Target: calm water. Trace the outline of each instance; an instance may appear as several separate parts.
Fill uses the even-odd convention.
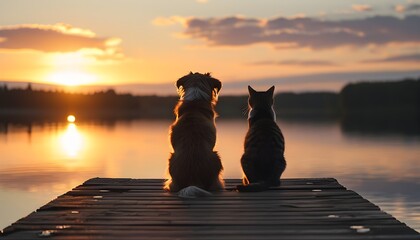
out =
[[[167,134],[170,120],[139,120],[110,123],[40,124],[27,125],[0,124],[0,230],[51,200],[92,177],[161,178],[165,176],[166,161],[170,150]],[[286,139],[286,158],[289,164],[283,177],[288,178],[325,177],[335,177],[345,186],[359,193],[410,226],[420,232],[420,136],[394,133],[384,133],[366,134],[344,131],[338,122],[312,122],[278,121]],[[246,120],[219,120],[217,124],[218,130],[218,140],[216,148],[220,153],[224,164],[224,178],[240,178],[242,174],[239,161],[242,151],[242,144],[247,126]]]

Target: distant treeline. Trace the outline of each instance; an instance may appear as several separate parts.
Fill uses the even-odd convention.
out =
[[[416,80],[406,80],[394,82],[365,82],[346,85],[340,93],[340,115],[341,125],[344,131],[350,132],[375,133],[379,132],[396,133],[402,133],[406,135],[420,135],[420,78]]]
[[[118,94],[112,89],[89,94],[75,93],[68,93],[61,91],[53,91],[33,90],[29,87],[26,89],[8,89],[4,87],[0,89],[0,115],[41,115],[74,114],[79,116],[94,117],[105,117],[111,115],[118,117],[173,117],[172,109],[177,100],[177,97],[141,96],[136,96],[129,94]]]
[[[287,93],[280,93],[275,96],[275,109],[278,115],[286,118],[289,117],[314,118],[318,117],[339,118],[357,116],[402,116],[413,117],[418,120],[420,108],[420,78],[391,82],[363,82],[346,85],[339,93],[329,92]],[[0,117],[15,115],[46,115],[75,114],[79,116],[94,117],[100,118],[106,116],[138,118],[174,118],[173,109],[178,99],[176,96],[137,96],[129,94],[118,94],[113,90],[97,92],[91,94],[71,93],[60,91],[54,91],[32,90],[30,83],[26,89],[8,89],[7,86],[0,87]],[[217,110],[221,118],[245,117],[247,108],[247,96],[225,96],[221,95],[217,106]]]
[[[395,82],[365,82],[354,84],[350,84],[344,87],[340,93],[341,107],[345,114],[349,115],[360,114],[382,114],[391,115],[389,114],[398,115],[409,115],[418,114],[420,109],[420,78],[416,80],[406,80]]]

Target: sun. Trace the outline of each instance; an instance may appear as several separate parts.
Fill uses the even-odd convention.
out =
[[[54,68],[55,69],[46,76],[46,80],[51,83],[68,86],[69,87],[92,84],[97,82],[97,75],[93,74],[86,70],[89,66],[95,63],[95,60],[86,56],[86,52],[82,51],[77,52],[52,54],[49,59],[49,61]]]
[[[58,72],[55,72],[51,74],[47,77],[49,82],[50,82],[62,85],[71,86],[87,85],[96,82],[97,78],[95,75],[86,72],[80,71],[62,71]]]

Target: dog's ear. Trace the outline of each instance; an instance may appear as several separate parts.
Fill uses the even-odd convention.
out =
[[[176,82],[176,86],[178,89],[182,86],[184,86],[185,82],[191,77],[193,76],[190,76],[195,74],[191,71],[190,70],[189,74],[188,74],[184,76],[177,80],[179,81]]]
[[[186,79],[187,81],[187,76],[189,75],[182,77],[181,78],[177,80],[176,85],[177,89],[178,89],[185,84]]]
[[[212,78],[212,83],[213,89],[216,89],[216,92],[219,93],[219,92],[222,87],[222,85],[221,81],[217,80],[219,79]]]

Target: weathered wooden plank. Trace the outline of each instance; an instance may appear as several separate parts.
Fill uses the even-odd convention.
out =
[[[211,228],[207,227],[199,229],[191,228],[178,228],[174,231],[170,227],[164,231],[154,230],[134,230],[134,228],[118,229],[112,229],[109,231],[101,229],[74,229],[70,228],[51,233],[54,239],[83,239],[84,236],[87,239],[179,239],[269,239],[358,239],[419,239],[411,233],[397,233],[395,229],[381,229],[375,230],[365,233],[359,233],[353,229],[349,228],[337,229],[309,229],[305,228],[299,229],[281,228],[275,229],[271,228],[267,229],[258,229],[250,231],[246,229],[229,229]],[[15,236],[21,239],[39,239],[41,231],[33,231],[21,231]],[[14,239],[7,236],[5,239]]]
[[[364,203],[371,204],[370,202],[362,198],[333,198],[335,197],[325,198],[312,197],[302,198],[278,198],[258,197],[228,198],[221,198],[208,197],[204,199],[200,199],[200,201],[179,199],[178,197],[172,198],[149,198],[139,199],[139,197],[127,195],[120,196],[110,195],[89,195],[87,196],[59,199],[54,203],[61,204],[71,203],[77,201],[76,203],[91,202],[96,202],[100,200],[100,203],[108,204],[119,203],[123,204],[144,203],[174,204],[215,204],[213,205],[234,203],[241,204],[243,203],[258,204],[264,203],[269,204],[273,203],[292,204],[326,204],[330,203],[339,204],[362,204]]]
[[[162,190],[163,179],[124,179],[94,178],[52,201],[38,210],[8,227],[0,237],[2,239],[43,239],[47,237],[51,239],[211,239],[277,239],[281,238],[292,239],[420,239],[419,234],[380,209],[356,193],[345,188],[332,178],[320,179],[287,179],[282,181],[282,185],[264,192],[254,193],[241,193],[234,191],[224,191],[209,197],[190,200],[178,198],[175,194],[167,193]],[[226,186],[228,190],[241,183],[240,179],[227,179]]]
[[[316,190],[310,190],[280,191],[274,195],[273,193],[278,191],[269,191],[256,193],[239,193],[242,195],[238,195],[238,192],[234,192],[228,191],[213,193],[214,198],[215,197],[238,196],[254,196],[277,197],[288,197],[311,196],[315,196],[319,197],[326,196],[330,197],[337,196],[346,196],[350,195],[353,197],[359,196],[352,191],[332,190],[320,190],[314,189]],[[176,196],[176,194],[169,193],[162,190],[158,190],[154,191],[149,191],[133,192],[132,195],[135,196],[138,194],[137,196],[146,197],[152,196],[163,197]],[[108,192],[104,192],[100,195],[104,195]],[[122,192],[123,195],[128,193]],[[71,191],[71,193],[75,193],[75,191]]]
[[[163,179],[142,179],[120,178],[93,178],[84,182],[83,185],[87,186],[88,185],[101,185],[105,184],[114,185],[142,185],[146,183],[163,183],[166,181]],[[325,184],[326,183],[338,183],[337,179],[331,178],[290,178],[282,180],[282,185],[287,184],[303,184],[310,183],[314,184],[321,183]],[[242,179],[225,179],[225,184],[238,184],[242,183]]]
[[[325,233],[314,234],[314,233],[301,234],[291,231],[287,233],[268,232],[268,234],[261,233],[251,234],[224,233],[218,234],[199,235],[192,233],[186,233],[166,235],[162,235],[158,233],[147,233],[149,234],[127,231],[122,234],[110,233],[104,233],[100,231],[96,232],[88,230],[90,231],[83,231],[66,234],[61,232],[57,233],[54,232],[48,239],[71,240],[78,240],[97,239],[104,240],[127,239],[148,239],[152,240],[157,239],[167,240],[182,239],[201,239],[208,240],[212,239],[217,240],[223,239],[234,240],[246,240],[265,239],[269,240],[273,239],[289,239],[312,240],[316,239],[323,240],[352,240],[359,239],[404,240],[418,239],[418,236],[408,235],[404,235],[392,233],[388,233],[380,235],[360,235],[347,235],[343,234],[339,231],[332,231]],[[5,240],[16,239],[24,240],[45,239],[45,237],[40,237],[40,231],[32,231],[30,232],[20,232],[16,234],[16,238],[8,237],[4,238]]]
[[[302,217],[313,217],[311,216],[336,218],[343,217],[371,217],[380,216],[393,217],[385,212],[375,210],[367,211],[344,211],[336,210],[312,211],[308,212],[304,215],[298,211],[272,211],[265,209],[259,211],[231,211],[227,212],[219,211],[211,211],[212,216],[232,216],[230,215],[239,216],[264,216],[268,217],[273,216],[280,216],[291,217],[295,216]],[[73,213],[73,211],[58,210],[52,211],[40,211],[32,213],[27,217],[38,216],[40,217],[45,216],[69,216],[77,219],[78,214],[102,214],[113,215],[111,214],[127,216],[133,215],[136,216],[150,216],[159,215],[157,216],[170,215],[176,216],[180,215],[183,216],[187,214],[190,216],[196,216],[207,215],[208,211],[204,211],[201,209],[195,209],[167,210],[161,211],[149,210],[125,209],[116,208],[112,209],[86,209],[82,211],[77,211],[77,213]]]
[[[247,215],[239,217],[237,216],[225,216],[215,215],[210,217],[202,215],[192,215],[187,217],[181,215],[175,216],[171,215],[167,215],[165,221],[171,221],[175,223],[177,221],[196,221],[195,219],[199,218],[204,219],[200,221],[210,222],[209,224],[213,221],[219,225],[219,222],[234,221],[234,225],[247,223],[255,220],[263,222],[265,221],[269,222],[271,221],[280,223],[281,222],[290,223],[294,222],[305,223],[311,221],[315,221],[318,223],[332,222],[335,224],[342,222],[353,222],[351,223],[361,222],[365,223],[369,221],[376,223],[401,224],[396,219],[386,216],[374,216],[352,217],[328,218],[328,216],[321,217],[317,216],[310,216],[306,217],[298,216],[274,216],[270,215],[266,216],[252,215],[251,216]],[[141,223],[144,221],[154,221],[162,219],[162,215],[152,216],[138,215],[122,216],[118,216],[110,214],[102,215],[93,215],[95,214],[89,216],[83,215],[78,218],[73,218],[69,216],[28,217],[21,221],[20,224],[31,224],[35,223],[54,224],[58,223],[62,225],[71,224],[76,224],[79,220],[97,222],[109,220],[112,215],[113,222],[118,221],[122,222],[127,221],[134,223]],[[226,224],[230,226],[232,222]]]
[[[179,235],[191,232],[198,236],[213,235],[258,235],[278,234],[280,235],[293,233],[297,235],[339,233],[342,235],[357,235],[372,236],[384,235],[393,233],[397,233],[402,236],[412,234],[412,232],[402,232],[396,227],[388,227],[382,228],[378,226],[369,226],[371,227],[368,232],[357,232],[357,230],[344,226],[340,228],[319,228],[304,226],[299,227],[301,228],[291,228],[287,226],[282,226],[276,229],[272,228],[264,229],[260,229],[256,226],[251,228],[233,229],[222,229],[219,227],[180,227],[176,226],[176,231],[169,228],[162,232],[162,227],[159,229],[146,229],[141,226],[129,226],[122,228],[118,228],[114,226],[109,226],[105,229],[99,227],[91,226],[87,229],[79,226],[72,226],[66,229],[56,228],[56,226],[52,226],[49,230],[56,230],[58,235],[68,235],[72,234],[77,235],[81,232],[87,231],[98,234],[108,234],[113,235],[121,231],[120,236],[126,236],[130,234],[142,235],[146,234],[151,235],[168,236]],[[24,229],[16,232],[24,232],[37,231],[37,229]]]

